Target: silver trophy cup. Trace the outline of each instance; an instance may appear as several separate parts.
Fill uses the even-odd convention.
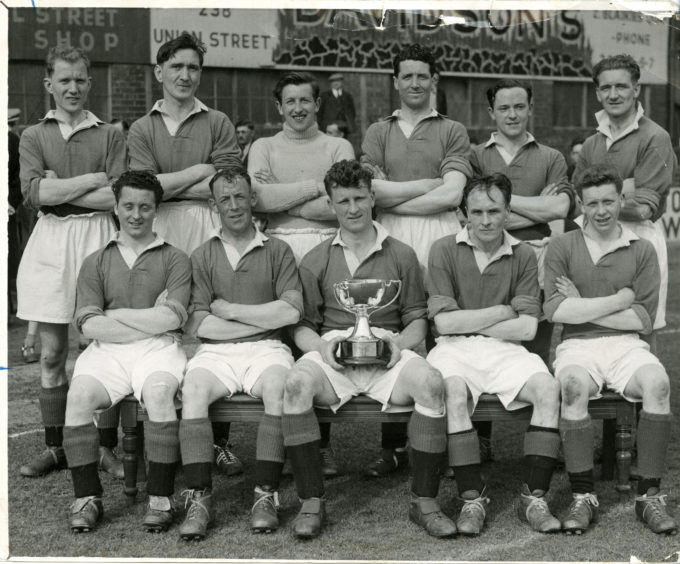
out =
[[[351,335],[345,340],[340,342],[339,351],[336,358],[340,364],[348,366],[365,365],[384,365],[388,363],[391,355],[389,344],[373,335],[369,323],[369,318],[371,314],[392,304],[400,294],[401,288],[401,280],[363,279],[352,279],[339,282],[334,284],[335,295],[338,302],[345,310],[354,314],[356,318],[354,329]],[[393,297],[387,303],[382,303],[386,290],[393,286],[397,288]]]

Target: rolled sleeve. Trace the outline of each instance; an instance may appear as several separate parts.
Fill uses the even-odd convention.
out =
[[[401,277],[402,287],[400,298],[400,316],[403,327],[407,327],[414,320],[427,318],[427,305],[421,267],[413,250],[409,248],[408,253],[402,260],[400,265],[404,267]]]
[[[104,311],[106,307],[104,288],[104,278],[101,263],[102,252],[98,251],[84,260],[77,279],[76,296],[76,312],[74,318],[74,323],[80,333],[82,333],[82,326],[88,319],[100,315],[104,315]]]
[[[308,328],[318,333],[323,320],[323,306],[324,302],[322,290],[320,286],[320,280],[316,277],[312,271],[303,264],[301,264],[299,270],[299,274],[303,291],[303,301],[304,305],[302,318],[298,325]]]
[[[191,282],[191,292],[188,311],[190,315],[195,316],[199,313],[203,313],[201,320],[210,313],[210,305],[213,300],[213,294],[210,282],[208,265],[204,253],[206,251],[205,247],[200,247],[191,255],[191,267],[192,271]]]
[[[510,304],[513,310],[519,315],[527,315],[538,318],[541,318],[541,302],[539,298],[535,296],[517,295],[512,298]]]
[[[39,196],[39,190],[40,182],[44,177],[45,171],[42,152],[35,131],[27,130],[22,135],[20,141],[20,168],[21,190],[27,206],[36,209],[40,206]]]
[[[455,244],[455,240],[447,238],[435,242],[431,249],[428,260],[428,290],[430,297],[428,301],[428,316],[431,320],[438,314],[443,312],[456,311],[461,309],[458,303],[458,290],[455,283],[455,278],[450,269],[453,262],[447,251],[447,244]]]
[[[446,152],[444,157],[440,166],[440,173],[442,177],[448,172],[455,171],[461,172],[468,178],[472,176],[472,167],[468,158],[470,147],[469,138],[466,130],[464,126],[457,122],[453,122],[453,126],[450,131],[447,140]]]
[[[288,303],[298,311],[301,318],[304,313],[304,306],[302,294],[302,286],[294,256],[292,251],[286,243],[278,240],[280,250],[275,258],[275,264],[279,264],[275,285],[275,289],[277,298]]]
[[[220,119],[216,120],[213,125],[213,149],[211,153],[211,163],[217,168],[224,168],[230,166],[243,166],[240,156],[240,150],[237,143],[235,129],[229,118],[224,114],[220,114]]]
[[[540,296],[540,288],[538,282],[538,265],[535,253],[526,243],[521,243],[515,247],[513,252],[518,255],[519,261],[517,281],[514,287],[513,295],[511,299],[511,305],[515,311],[536,317],[541,317]],[[526,311],[519,312],[516,307],[526,308]],[[515,298],[521,298],[517,302]]]
[[[144,132],[142,127],[139,122],[134,122],[130,129],[127,140],[128,146],[129,166],[130,170],[143,170],[156,174],[160,174],[160,167],[148,142],[148,139]]]
[[[671,186],[673,175],[677,162],[672,146],[671,138],[664,132],[654,136],[649,146],[645,148],[634,169],[634,176],[636,188],[634,198],[636,202],[648,204],[652,209],[653,214],[652,221],[657,220],[663,211],[665,199]]]
[[[645,240],[640,240],[635,242],[640,254],[635,278],[632,285],[632,289],[635,294],[635,300],[631,307],[641,320],[643,327],[641,334],[651,334],[658,307],[660,270],[656,253],[651,243]]]
[[[111,127],[108,150],[106,160],[106,170],[107,178],[112,182],[114,181],[127,170],[127,157],[125,141],[123,134],[117,129]]]
[[[373,124],[367,129],[361,148],[363,153],[360,159],[361,163],[377,166],[384,170],[385,166],[384,159],[385,147],[384,140],[379,133],[379,124]]]
[[[433,319],[440,313],[455,311],[457,311],[461,309],[456,300],[452,297],[437,295],[431,295],[428,300],[428,318]]]
[[[544,285],[545,301],[543,305],[543,311],[547,319],[552,322],[553,318],[555,312],[566,297],[556,290],[556,279],[561,276],[568,276],[568,271],[567,258],[565,254],[565,249],[559,238],[555,238],[549,243],[546,254],[544,265],[545,270],[544,281]]]

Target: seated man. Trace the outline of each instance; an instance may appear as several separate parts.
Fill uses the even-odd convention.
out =
[[[563,234],[550,243],[546,260],[546,301],[544,308],[547,317],[564,325],[562,342],[556,349],[555,373],[562,389],[562,403],[560,424],[566,467],[571,482],[573,501],[562,527],[568,532],[582,533],[596,516],[599,504],[594,490],[593,467],[593,427],[588,411],[588,399],[599,397],[602,389],[607,387],[632,402],[642,402],[637,434],[639,482],[635,507],[636,515],[656,533],[676,533],[677,524],[665,509],[665,495],[660,495],[660,479],[665,468],[665,459],[671,427],[669,378],[664,368],[639,335],[652,333],[659,297],[659,264],[653,245],[618,222],[624,204],[623,183],[616,169],[608,165],[594,165],[584,170],[577,179],[577,190],[581,199],[584,216],[583,229]]]
[[[426,305],[420,268],[414,250],[389,236],[383,227],[370,218],[375,199],[371,186],[372,175],[356,161],[345,160],[332,165],[324,180],[325,185],[340,226],[336,236],[318,245],[303,258],[300,269],[305,304],[303,321],[294,329],[295,342],[304,354],[286,378],[282,424],[284,439],[293,468],[298,495],[302,501],[302,507],[293,524],[293,534],[300,538],[313,538],[320,534],[325,518],[324,488],[319,450],[320,433],[312,405],[330,406],[335,411],[354,396],[364,394],[380,402],[384,407],[416,405],[410,424],[410,434],[413,477],[409,517],[433,536],[444,537],[456,534],[455,525],[440,510],[436,500],[439,483],[439,460],[445,449],[444,391],[440,373],[410,349],[422,341],[426,330]],[[373,315],[372,320],[375,334],[390,344],[391,358],[386,366],[368,366],[345,368],[338,363],[334,355],[340,341],[348,337],[355,323],[355,316],[342,308],[335,297],[334,284],[349,278],[401,280],[401,293],[396,302]]]
[[[76,500],[71,507],[70,524],[72,532],[89,532],[103,516],[102,489],[97,472],[99,438],[93,420],[95,410],[108,408],[132,393],[144,405],[150,417],[144,424],[145,442],[149,465],[147,488],[150,506],[142,524],[149,531],[164,531],[172,521],[175,465],[179,458],[178,427],[174,399],[183,375],[186,359],[178,333],[187,318],[191,279],[190,261],[184,253],[166,243],[151,230],[164,191],[154,174],[146,172],[125,172],[113,185],[116,204],[114,210],[120,221],[120,230],[105,247],[86,258],[78,276],[75,323],[84,336],[94,340],[77,359],[67,399],[64,446],[72,476]]]
[[[531,247],[508,234],[503,228],[510,211],[511,183],[504,174],[496,173],[488,176],[473,177],[464,188],[462,208],[468,219],[467,226],[458,234],[444,237],[435,242],[430,253],[428,268],[430,282],[428,308],[437,336],[437,344],[427,357],[429,362],[443,373],[446,391],[449,465],[454,468],[459,493],[464,504],[456,524],[461,535],[475,535],[481,533],[486,517],[486,506],[489,502],[480,474],[480,455],[478,441],[470,417],[481,393],[496,394],[506,409],[512,410],[533,404],[533,414],[524,438],[523,485],[517,514],[536,531],[546,533],[561,530],[560,522],[551,515],[545,498],[557,458],[560,442],[558,430],[559,387],[540,358],[527,350],[518,342],[532,339],[536,331],[540,308],[536,257]]]
[[[256,197],[245,169],[237,166],[219,170],[209,184],[212,192],[211,207],[220,216],[221,230],[192,253],[193,280],[188,331],[198,336],[203,343],[189,362],[182,390],[183,416],[179,430],[184,475],[189,493],[187,516],[180,529],[180,536],[187,540],[204,538],[212,516],[211,489],[211,472],[213,456],[212,431],[208,413],[210,404],[219,399],[241,392],[263,399],[265,411],[259,427],[256,452],[255,493],[251,524],[253,532],[270,532],[278,528],[278,488],[284,456],[281,422],[283,387],[286,374],[294,362],[290,349],[281,342],[282,328],[297,322],[302,312],[302,294],[294,256],[289,246],[281,240],[263,235],[253,224],[252,210]]]

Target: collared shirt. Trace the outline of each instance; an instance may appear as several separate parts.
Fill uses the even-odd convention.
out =
[[[626,136],[639,128],[639,121],[644,115],[644,110],[641,104],[638,101],[636,115],[633,122],[615,138],[614,137],[611,130],[611,121],[605,110],[601,110],[596,113],[595,116],[598,123],[597,131],[601,132],[606,138],[606,146],[607,151],[615,141]]]
[[[585,229],[583,229],[584,241],[593,263],[596,264],[606,255],[624,247],[628,247],[632,241],[639,240],[639,236],[626,226],[619,223],[620,232],[618,238],[610,244],[610,246],[604,251],[595,239],[591,237]]]
[[[73,135],[77,132],[92,127],[96,127],[104,122],[91,112],[83,109],[84,119],[73,128],[70,124],[59,119],[57,112],[53,108],[47,112],[43,120],[55,120],[58,124],[60,132],[64,140],[68,140]]]
[[[401,109],[397,109],[391,114],[397,118],[397,122],[400,128],[404,134],[406,138],[410,138],[416,126],[422,121],[431,117],[436,117],[439,115],[437,111],[431,108],[428,114],[421,116],[416,124],[412,124],[403,118]]]
[[[382,249],[382,244],[389,235],[386,229],[380,224],[374,221],[373,225],[376,231],[376,239],[373,246],[369,250],[365,257],[360,261],[359,259],[349,247],[342,239],[341,234],[341,229],[338,229],[337,233],[331,244],[342,246],[344,256],[349,272],[353,276],[360,265],[374,254]]]
[[[171,136],[174,136],[181,125],[183,123],[191,116],[202,111],[208,111],[208,107],[195,97],[194,100],[194,104],[193,108],[182,120],[178,122],[163,109],[163,100],[157,100],[150,112],[156,111],[160,113],[167,128]]]
[[[154,240],[145,247],[138,253],[137,253],[130,247],[125,244],[120,238],[120,232],[117,230],[111,238],[108,243],[115,242],[128,268],[133,268],[137,258],[150,249],[164,244],[165,243],[164,239],[154,233],[155,237]]]
[[[487,253],[477,246],[470,236],[469,225],[466,225],[456,236],[456,243],[464,243],[470,246],[473,250],[474,257],[480,272],[483,273],[487,266],[498,260],[504,256],[511,256],[513,253],[513,246],[518,245],[521,241],[511,235],[506,231],[503,231],[503,239],[499,248],[490,256]]]
[[[536,142],[535,138],[531,133],[527,132],[527,137],[524,143],[519,147],[517,152],[513,155],[504,147],[500,144],[496,136],[498,132],[492,132],[489,140],[488,140],[484,146],[487,148],[495,145],[499,153],[503,159],[506,165],[509,165],[513,160],[521,148],[530,143]]]
[[[241,254],[235,247],[223,237],[223,229],[216,230],[212,237],[216,237],[220,239],[224,248],[228,260],[233,270],[236,270],[237,266],[241,259],[255,248],[264,246],[264,242],[270,238],[263,234],[255,227],[255,234]]]
[[[332,91],[333,95],[335,98],[339,98],[342,94],[342,90],[333,88]]]

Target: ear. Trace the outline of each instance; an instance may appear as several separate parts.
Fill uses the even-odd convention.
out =
[[[493,109],[491,106],[488,106],[487,109],[489,115],[492,120],[493,121],[495,122],[494,110]]]
[[[52,83],[51,77],[44,77],[43,81],[44,87],[49,94],[53,94]]]
[[[321,105],[321,99],[320,97],[316,99],[315,104],[315,110],[317,113],[320,109]]]
[[[257,202],[257,193],[255,189],[251,187],[250,190],[250,198],[251,208],[255,207],[255,206]]]
[[[394,76],[393,77],[393,85],[395,90],[398,91],[398,77]]]
[[[156,64],[154,67],[154,75],[159,83],[162,83],[162,69],[161,65]]]
[[[277,100],[275,101],[277,110],[282,117],[283,115],[283,110],[281,102],[280,102]]]
[[[635,99],[637,99],[639,97],[641,89],[641,87],[639,83],[635,83],[633,87],[634,95]]]
[[[208,200],[209,205],[212,211],[218,214],[219,214],[219,210],[218,210],[216,202],[214,198],[212,197],[211,196]]]

